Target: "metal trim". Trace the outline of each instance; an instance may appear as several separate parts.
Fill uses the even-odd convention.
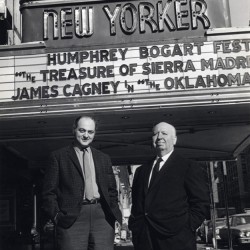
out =
[[[85,0],[84,2],[81,0],[70,0],[72,1],[66,0],[36,0],[32,1],[28,0],[21,0],[20,3],[20,9],[25,8],[30,8],[38,6],[40,7],[42,6],[46,6],[46,7],[54,5],[65,5],[80,4],[85,5],[83,4],[98,3],[107,3],[107,1],[103,0]],[[118,1],[115,0],[110,2],[122,2],[127,0],[122,0]],[[138,1],[136,0],[129,0],[132,2]]]
[[[27,49],[40,48],[46,48],[45,42],[41,41],[36,41],[38,42],[34,42],[22,43],[18,45],[4,45],[0,46],[0,51],[15,50],[19,50],[29,48]]]

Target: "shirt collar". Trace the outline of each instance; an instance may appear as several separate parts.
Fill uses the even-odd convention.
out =
[[[73,144],[73,148],[78,152],[83,152],[83,148],[81,148],[77,145],[74,143]],[[90,147],[89,146],[85,148],[84,147],[84,151],[90,152]]]
[[[161,157],[163,161],[165,163],[168,159],[172,153],[173,151],[172,149],[170,152],[165,155]],[[157,156],[156,161],[160,158],[159,156]]]

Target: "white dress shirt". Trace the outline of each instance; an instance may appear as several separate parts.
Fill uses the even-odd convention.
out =
[[[171,151],[167,154],[161,157],[162,159],[161,163],[160,161],[159,171],[160,171],[162,167],[170,156],[172,154],[173,150]],[[150,173],[148,185],[149,186],[152,175],[153,170],[157,161],[160,157],[158,156],[157,155],[156,159],[155,159]]]

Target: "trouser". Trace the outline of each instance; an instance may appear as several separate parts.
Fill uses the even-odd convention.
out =
[[[151,244],[153,250],[197,250],[196,243],[196,239],[195,234],[188,225],[184,225],[184,227],[175,235],[167,237],[163,235],[161,235],[151,228],[149,228],[149,235],[151,242],[152,246]]]
[[[81,211],[79,216],[76,221],[71,227],[67,229],[57,226],[56,231],[57,249],[60,250],[114,250],[114,225],[110,225],[105,218],[105,215],[102,208],[100,203],[94,204],[82,205]]]
[[[145,223],[144,225],[139,232],[133,233],[133,239],[134,249],[137,250],[197,250],[195,236],[195,234],[188,225],[184,225],[180,230],[179,232],[174,235],[170,236],[163,235],[157,232],[153,229],[147,224]]]

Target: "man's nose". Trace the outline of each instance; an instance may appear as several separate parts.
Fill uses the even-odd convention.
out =
[[[86,130],[83,134],[84,137],[88,137],[88,132]]]
[[[161,139],[162,137],[162,133],[158,133],[157,136],[158,139]]]

